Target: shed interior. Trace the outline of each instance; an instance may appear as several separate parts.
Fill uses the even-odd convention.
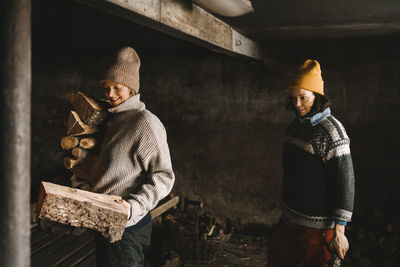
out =
[[[205,204],[204,210],[224,220],[229,220],[237,232],[268,237],[269,229],[279,220],[282,178],[281,157],[284,131],[294,115],[285,108],[287,92],[285,88],[297,66],[306,58],[316,58],[321,64],[326,92],[332,103],[333,115],[343,123],[351,140],[351,147],[356,179],[356,197],[353,223],[349,228],[352,237],[349,262],[344,266],[375,266],[383,260],[387,266],[395,266],[399,259],[394,253],[399,254],[400,208],[399,188],[400,116],[398,105],[400,101],[400,34],[396,20],[400,14],[399,4],[395,1],[356,1],[357,5],[341,1],[325,5],[325,1],[307,1],[301,8],[292,1],[252,1],[256,13],[239,18],[220,18],[261,45],[264,61],[233,57],[215,52],[195,44],[77,2],[64,0],[54,1],[33,1],[32,20],[32,158],[31,173],[32,202],[36,202],[40,181],[67,183],[71,173],[65,169],[58,155],[60,138],[64,135],[69,108],[65,93],[81,90],[100,99],[103,94],[97,77],[114,51],[128,44],[136,49],[141,58],[141,97],[148,109],[158,116],[166,127],[176,179],[174,193]]]

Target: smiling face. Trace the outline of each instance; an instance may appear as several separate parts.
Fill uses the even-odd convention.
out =
[[[290,94],[289,96],[292,104],[298,114],[298,115],[303,116],[307,115],[311,110],[314,103],[315,97],[314,93],[310,91],[300,88],[290,88]]]
[[[128,87],[124,86],[124,85],[113,82],[109,82],[107,81],[103,83],[103,85],[105,89],[105,94],[106,98],[110,101],[113,107],[117,106],[122,103],[128,99],[132,96],[131,91]]]

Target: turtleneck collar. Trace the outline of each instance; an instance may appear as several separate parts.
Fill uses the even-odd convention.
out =
[[[108,111],[115,114],[118,113],[130,110],[135,110],[138,112],[139,112],[145,109],[145,105],[140,99],[140,94],[137,94],[131,97],[127,100],[115,107],[109,108]]]
[[[300,122],[305,122],[303,121],[309,120],[312,126],[316,126],[317,125],[325,118],[331,114],[331,112],[330,107],[327,107],[324,111],[317,113],[314,114],[310,116],[300,117],[299,118]]]

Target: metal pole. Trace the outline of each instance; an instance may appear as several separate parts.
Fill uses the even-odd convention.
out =
[[[1,119],[0,140],[0,243],[0,266],[4,267],[15,266],[25,267],[30,265],[30,149],[31,69],[31,0],[14,0],[10,1],[1,1],[0,8],[0,30],[1,34],[0,51],[0,115]]]

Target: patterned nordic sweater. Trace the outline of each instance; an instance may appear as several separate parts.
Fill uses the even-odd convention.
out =
[[[172,166],[165,128],[157,117],[145,108],[144,103],[140,101],[140,94],[134,96],[117,106],[108,110],[113,114],[105,134],[98,159],[93,169],[92,178],[92,188],[93,192],[117,195],[121,196],[131,204],[131,214],[126,227],[134,225],[138,222],[166,196],[172,189],[175,178]]]
[[[283,219],[290,223],[294,223],[309,227],[324,229],[333,228],[336,220],[347,222],[351,220],[354,198],[354,177],[353,168],[349,145],[350,141],[341,123],[330,114],[330,109],[328,108],[323,112],[307,118],[295,118],[288,128],[286,133],[283,154],[283,169],[284,173],[283,190]]]

